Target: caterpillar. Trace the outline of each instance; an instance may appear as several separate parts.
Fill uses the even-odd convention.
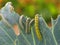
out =
[[[24,19],[24,15],[20,16],[19,20],[19,24],[20,24],[22,29],[24,29],[24,28],[22,21],[23,17]]]
[[[30,22],[30,18],[27,18],[26,21],[26,33],[30,33],[30,28],[29,24]]]
[[[30,34],[29,33],[31,32],[31,26],[33,25],[34,21],[34,19],[29,20],[31,19],[29,18],[27,18],[26,23],[26,33]]]
[[[39,30],[39,19],[38,15],[35,15],[35,19],[26,18],[25,22],[26,26],[25,25],[26,29],[26,33],[28,34],[32,31],[31,30],[30,28],[32,27],[30,26],[34,24],[31,24],[35,22],[35,31],[38,39],[41,40],[42,40],[42,36],[40,31]],[[24,15],[20,16],[20,18],[19,22],[23,30],[24,26],[22,22],[24,21],[22,21],[24,16],[22,16]]]
[[[19,24],[21,25],[21,29],[23,29],[24,31],[26,23],[26,19],[24,15],[21,15],[19,19]]]
[[[28,17],[25,18],[24,15],[21,15],[19,19],[19,23],[21,27],[21,29],[26,30],[25,32],[28,34],[31,32],[31,29],[30,29],[33,24],[32,24],[34,21],[34,19],[31,19]]]
[[[42,40],[42,36],[40,31],[39,30],[39,19],[38,15],[39,14],[35,15],[35,31],[38,39],[41,40]]]

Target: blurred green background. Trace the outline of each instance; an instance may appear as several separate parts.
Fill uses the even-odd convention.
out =
[[[23,15],[33,18],[35,16],[33,15],[39,14],[43,16],[46,21],[46,22],[50,22],[52,16],[55,20],[56,17],[58,17],[56,16],[60,14],[60,0],[0,0],[0,9],[8,2],[12,2],[12,3],[14,7],[15,11],[21,15],[23,14]]]

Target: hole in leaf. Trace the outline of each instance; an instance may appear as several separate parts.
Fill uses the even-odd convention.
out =
[[[14,31],[17,36],[21,34],[20,33],[19,28],[17,24],[16,23],[13,27]]]

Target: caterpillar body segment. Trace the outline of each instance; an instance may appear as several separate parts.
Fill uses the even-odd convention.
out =
[[[29,25],[33,25],[34,21],[34,19],[32,19],[29,24]]]
[[[40,31],[39,28],[39,15],[37,15],[39,14],[35,15],[35,31],[38,39],[41,40],[42,40],[42,36]]]
[[[22,29],[24,29],[24,27],[22,21],[24,17],[24,15],[22,15],[21,17],[20,15],[19,24],[20,24]]]
[[[29,24],[31,19],[29,18],[27,18],[26,21],[26,33],[30,33],[30,28]]]
[[[29,23],[29,32],[31,32],[31,28],[34,24],[34,19],[32,19]]]

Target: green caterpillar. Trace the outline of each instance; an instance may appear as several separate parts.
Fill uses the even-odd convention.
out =
[[[31,18],[27,18],[26,21],[26,33],[30,33],[31,29],[30,30],[31,26],[31,23],[34,22],[34,20],[35,20],[35,30],[37,37],[39,40],[42,40],[42,36],[39,30],[39,25],[38,27],[39,23],[39,22],[38,18],[39,19],[38,15],[35,15],[35,17],[36,18],[31,20],[29,19]],[[22,20],[24,16],[21,16],[20,19],[20,23],[22,28],[24,28],[22,22]]]
[[[35,31],[38,39],[41,40],[42,40],[42,36],[39,30],[39,25],[38,27],[39,23],[38,17],[39,19],[38,15],[39,14],[35,15]]]

